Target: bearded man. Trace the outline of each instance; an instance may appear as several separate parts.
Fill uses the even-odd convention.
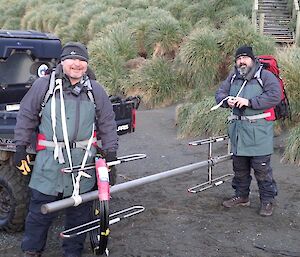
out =
[[[251,46],[242,46],[236,50],[235,59],[235,68],[221,84],[215,95],[217,104],[223,102],[222,107],[227,108],[231,108],[232,112],[228,118],[229,124],[229,134],[233,156],[233,165],[234,177],[232,181],[232,186],[235,192],[233,197],[223,202],[223,206],[227,208],[250,205],[250,186],[252,178],[251,173],[252,168],[256,177],[260,198],[260,205],[259,214],[262,216],[272,216],[274,205],[274,199],[277,194],[277,190],[276,183],[273,177],[271,165],[270,164],[273,151],[273,121],[270,114],[267,110],[271,108],[280,102],[281,93],[279,81],[273,73],[264,69],[254,55]]]

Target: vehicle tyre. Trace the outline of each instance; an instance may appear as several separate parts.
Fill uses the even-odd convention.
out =
[[[7,163],[1,163],[0,166],[0,229],[9,232],[15,232],[23,230],[26,216],[28,211],[28,206],[30,197],[28,188],[29,176],[22,176],[15,168],[11,166]]]

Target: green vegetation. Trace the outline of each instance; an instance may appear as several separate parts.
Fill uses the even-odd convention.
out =
[[[273,54],[277,56],[287,88],[293,112],[293,122],[283,123],[288,127],[295,127],[289,140],[285,159],[291,162],[299,163],[299,140],[295,140],[300,132],[296,125],[300,120],[300,72],[300,50],[295,47],[278,50],[271,39],[255,32],[251,24],[251,13],[252,1],[230,0],[170,0],[81,0],[76,2],[69,0],[52,1],[48,0],[0,0],[0,29],[30,29],[53,33],[60,37],[63,44],[69,41],[80,41],[88,45],[91,58],[90,64],[99,80],[106,88],[110,94],[140,94],[145,107],[154,108],[181,102],[177,110],[177,122],[180,136],[211,136],[226,132],[226,110],[220,109],[213,112],[208,111],[214,104],[214,93],[221,81],[225,79],[233,65],[233,58],[236,48],[244,44],[252,45],[256,54]],[[276,127],[282,129],[282,124],[277,122]]]
[[[287,163],[294,164],[300,166],[300,136],[299,138],[300,132],[300,127],[299,124],[296,128],[292,129],[289,136],[287,140],[286,148],[283,157],[283,161]]]
[[[217,30],[211,28],[207,28],[199,29],[197,28],[190,33],[186,40],[181,46],[180,51],[177,56],[178,62],[177,64],[179,73],[184,77],[188,87],[194,91],[206,92],[211,92],[211,89],[214,89],[217,82],[219,78],[218,73],[219,66],[222,61],[222,55],[220,50],[218,46],[218,40],[219,38]],[[196,100],[199,98],[194,96],[193,99]]]
[[[296,121],[300,121],[300,100],[299,102],[300,96],[300,84],[299,86],[300,78],[300,49],[295,47],[287,47],[289,48],[284,48],[276,53],[278,58],[281,71],[281,75],[285,82],[290,103],[291,106],[293,119]]]
[[[126,92],[135,92],[142,96],[144,103],[147,107],[164,106],[170,105],[175,100],[179,97],[180,87],[179,89],[176,83],[176,78],[174,69],[170,61],[166,60],[162,58],[156,58],[146,62],[143,66],[131,73],[131,75],[128,80],[124,83]]]
[[[226,123],[229,113],[228,109],[222,109],[218,112],[213,112],[209,111],[211,107],[215,105],[215,101],[213,97],[206,97],[201,101],[197,103],[191,103],[183,105],[179,105],[177,109],[177,121],[179,129],[179,136],[183,137],[186,136],[194,136],[204,135],[215,136],[222,135],[227,133],[227,125]]]

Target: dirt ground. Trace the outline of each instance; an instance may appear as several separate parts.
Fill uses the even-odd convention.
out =
[[[273,217],[262,217],[258,216],[259,200],[256,182],[253,178],[250,198],[252,206],[229,209],[223,208],[221,204],[224,199],[232,196],[233,192],[230,181],[196,194],[188,193],[187,188],[207,181],[207,171],[206,167],[174,177],[113,194],[110,204],[110,208],[112,212],[135,205],[141,205],[145,207],[144,212],[110,226],[111,232],[108,245],[111,257],[269,257],[300,256],[300,172],[299,167],[283,165],[280,161],[282,150],[284,146],[284,136],[275,138],[276,153],[272,156],[272,165],[279,192]],[[207,159],[207,145],[194,147],[188,146],[188,142],[196,139],[177,139],[175,121],[175,107],[152,110],[139,110],[137,116],[137,129],[135,133],[120,137],[120,148],[119,155],[125,155],[135,153],[144,153],[148,155],[146,159],[120,165],[118,169],[118,183],[124,182],[175,168]],[[0,233],[0,257],[22,256],[19,246],[23,233],[14,234]],[[51,229],[46,251],[43,256],[48,257],[61,256],[59,232],[63,230],[60,217]],[[213,178],[232,172],[232,165],[230,160],[213,166]],[[214,144],[213,155],[218,156],[226,154],[227,147],[224,141]],[[83,257],[89,257],[93,256],[87,239]]]

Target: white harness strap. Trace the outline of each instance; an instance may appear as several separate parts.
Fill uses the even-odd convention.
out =
[[[264,119],[271,116],[271,113],[269,112],[265,113],[259,114],[256,115],[246,116],[240,116],[232,114],[228,117],[228,121],[237,120],[250,121],[254,121],[260,119]]]
[[[245,86],[248,81],[246,80],[245,79],[240,89],[235,97],[238,97],[244,88]]]
[[[66,163],[65,162],[62,150],[62,144],[59,143],[56,136],[56,105],[55,94],[58,89],[60,96],[60,101],[61,107],[60,111],[61,113],[62,133],[63,131],[64,146],[66,149],[67,154],[71,171],[73,170],[73,166],[69,140],[66,119],[65,105],[64,101],[62,83],[62,79],[56,79],[55,84],[56,82],[56,86],[54,89],[53,95],[51,99],[51,117],[53,134],[54,152],[54,160],[58,159],[60,164]],[[75,203],[74,206],[78,206],[82,202],[82,198],[79,194],[80,190],[80,181],[81,177],[91,178],[91,176],[83,171],[79,171],[75,179],[74,173],[71,173],[73,186],[73,190],[72,197]],[[84,168],[86,164],[88,156],[92,155],[90,151],[91,147],[94,142],[94,135],[95,125],[93,122],[91,137],[89,138],[84,157],[82,161],[81,168]]]
[[[220,103],[214,106],[210,109],[211,111],[214,110],[218,109],[223,103],[223,102],[228,100],[229,99],[235,99],[233,98],[238,97],[244,88],[247,82],[247,80],[244,80],[244,81],[241,87],[236,96],[228,96],[223,99],[219,102]],[[235,79],[235,74],[232,78],[232,82],[231,82],[232,84],[234,77]]]
[[[51,116],[53,135],[53,141],[55,146],[54,149],[54,159],[57,160],[57,158],[60,164],[61,164],[65,163],[64,156],[63,158],[62,148],[58,143],[58,141],[56,135],[56,105],[55,94],[58,89],[61,93],[62,91],[62,80],[60,79],[58,79],[54,82],[56,82],[56,86],[54,90],[53,96],[51,99]],[[60,94],[61,104],[61,113],[66,110],[62,110],[62,107],[64,107],[64,104],[62,105],[64,102],[63,98]],[[72,163],[70,163],[70,167],[72,168]]]
[[[76,180],[73,179],[73,190],[72,197],[70,198],[73,198],[75,203],[74,202],[74,206],[78,206],[82,201],[82,199],[79,193],[80,187],[80,180],[82,176],[87,177],[85,178],[90,178],[92,177],[88,174],[82,171],[79,171],[77,175]],[[92,129],[92,133],[90,139],[89,139],[85,154],[81,165],[81,169],[83,169],[86,163],[87,159],[90,154],[90,150],[93,142],[94,142],[94,134],[95,124],[93,123]],[[73,176],[72,176],[72,178],[75,177]],[[73,175],[73,173],[71,174]]]

